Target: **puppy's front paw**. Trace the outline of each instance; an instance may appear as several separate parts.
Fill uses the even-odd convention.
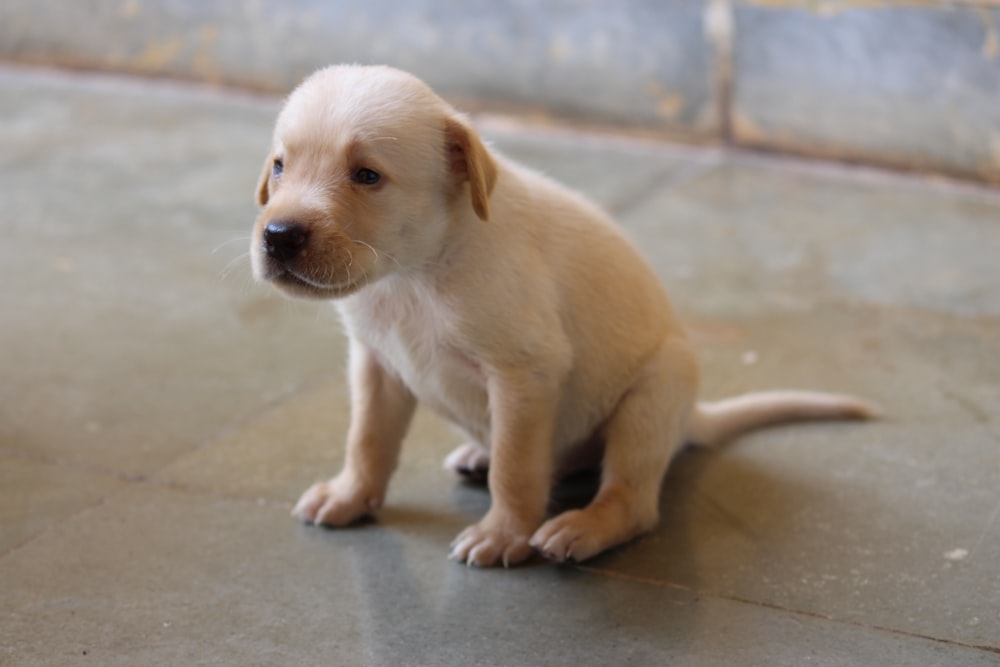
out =
[[[351,524],[366,516],[370,516],[382,505],[382,493],[373,493],[355,480],[353,476],[342,473],[332,480],[315,484],[302,495],[292,511],[294,517],[307,523],[339,527]]]
[[[488,516],[481,521],[467,528],[454,539],[449,559],[481,567],[490,567],[500,564],[506,567],[525,561],[532,555],[534,550],[528,543],[529,531],[516,529],[512,526],[493,521]]]

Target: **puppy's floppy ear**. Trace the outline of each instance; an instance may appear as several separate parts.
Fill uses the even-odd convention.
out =
[[[263,206],[269,201],[269,178],[271,174],[273,159],[270,153],[265,160],[260,176],[258,180],[256,191],[256,201],[259,206]]]
[[[452,174],[461,182],[468,181],[472,206],[477,216],[485,222],[489,217],[489,196],[497,180],[497,165],[476,132],[461,117],[448,117],[445,128],[447,157]]]

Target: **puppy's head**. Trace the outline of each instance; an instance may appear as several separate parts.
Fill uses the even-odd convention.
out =
[[[399,71],[383,67],[335,66],[314,73],[292,93],[277,120],[272,145],[258,183],[257,200],[262,208],[252,233],[251,256],[254,275],[297,297],[332,298],[347,295],[392,272],[421,268],[441,255],[453,225],[470,224],[467,218],[489,218],[489,196],[497,176],[496,164],[467,122],[417,78]]]

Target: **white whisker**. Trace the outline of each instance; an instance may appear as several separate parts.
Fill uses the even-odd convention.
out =
[[[229,276],[239,263],[250,258],[249,250],[237,256],[230,260],[221,270],[219,274],[219,279],[224,280],[229,277]]]
[[[353,255],[349,249],[345,249],[349,256],[349,261],[344,267],[347,274],[347,283],[348,285],[352,284],[351,277],[351,272],[350,270],[354,260]]]
[[[230,239],[222,243],[211,251],[211,254],[215,254],[225,247],[233,243],[239,242],[246,243],[250,241],[252,237],[248,236],[243,237],[238,237]]]
[[[377,260],[379,257],[379,253],[374,247],[367,243],[363,241],[352,239],[352,242],[363,246],[371,250]]]
[[[377,260],[380,256],[380,252],[371,245],[363,241],[352,239],[352,242],[366,247],[373,253]],[[395,257],[390,254],[383,251],[383,254],[389,259],[395,263],[398,267],[402,268],[401,264]]]

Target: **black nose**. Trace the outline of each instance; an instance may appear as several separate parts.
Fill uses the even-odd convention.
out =
[[[294,223],[277,221],[269,223],[265,228],[263,234],[263,241],[265,249],[268,255],[280,261],[288,261],[299,255],[306,246],[308,239],[308,233],[304,227]]]

